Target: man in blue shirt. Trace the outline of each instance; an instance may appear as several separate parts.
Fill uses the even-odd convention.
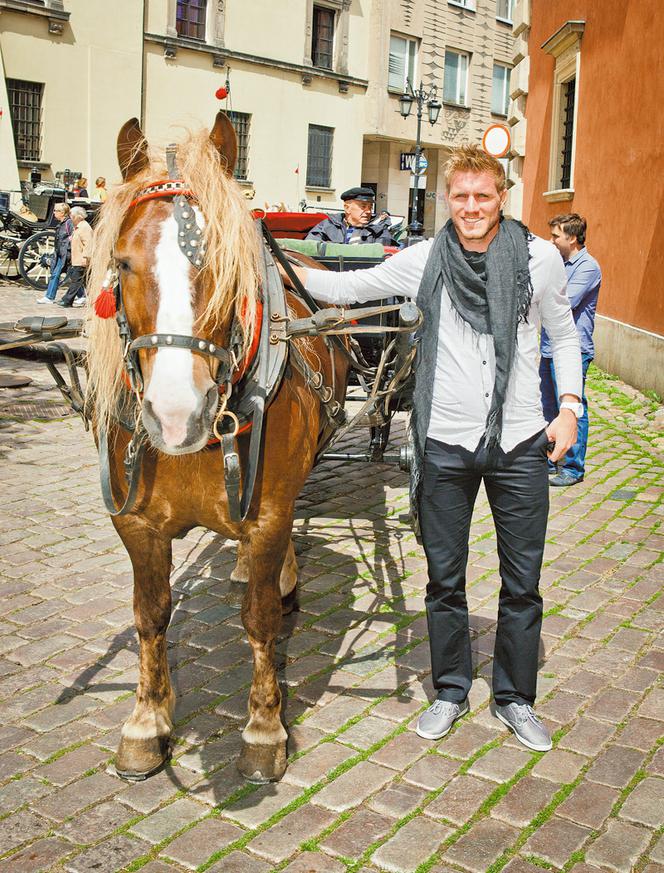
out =
[[[601,270],[598,263],[587,251],[585,243],[587,225],[585,219],[575,213],[555,216],[548,222],[551,229],[551,240],[562,255],[567,276],[567,293],[580,341],[583,370],[583,415],[578,421],[577,442],[566,454],[558,468],[549,462],[550,486],[570,486],[582,481],[584,477],[588,430],[588,407],[585,392],[585,379],[589,365],[594,357],[593,334],[596,306],[601,284]],[[545,419],[550,422],[556,418],[559,412],[559,401],[551,345],[546,331],[542,328],[540,372],[542,402]]]

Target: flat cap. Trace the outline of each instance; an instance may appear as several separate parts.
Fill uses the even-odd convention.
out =
[[[372,201],[376,198],[374,192],[371,188],[365,187],[354,187],[345,191],[340,196],[341,201],[351,200]]]

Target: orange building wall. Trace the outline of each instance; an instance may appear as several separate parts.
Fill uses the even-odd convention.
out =
[[[579,212],[588,222],[587,248],[598,260],[604,274],[598,313],[664,336],[664,0],[532,0],[532,24],[529,37],[530,73],[526,111],[527,125],[523,219],[535,233],[548,236],[547,218],[565,212]],[[548,204],[541,195],[548,187],[554,59],[539,47],[569,20],[585,20],[581,49],[573,200]]]

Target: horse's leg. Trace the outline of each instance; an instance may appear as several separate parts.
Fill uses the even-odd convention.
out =
[[[290,540],[282,567],[279,584],[282,601],[282,614],[287,615],[297,607],[297,563],[292,540]],[[230,575],[231,581],[247,583],[249,579],[250,566],[249,557],[249,542],[239,540],[237,548],[237,558],[235,567]]]
[[[134,571],[134,588],[133,603],[135,622],[139,638],[139,677],[134,710],[123,726],[116,761],[118,775],[131,779],[144,779],[160,767],[168,757],[175,697],[171,684],[167,660],[166,632],[171,616],[171,593],[169,581],[172,554],[170,538],[166,538],[133,519],[118,519],[116,526],[131,559]]]
[[[250,576],[242,607],[242,618],[253,653],[254,671],[249,697],[249,721],[242,734],[243,745],[237,768],[249,781],[261,783],[280,779],[286,769],[286,748],[287,734],[281,722],[281,692],[278,684],[274,656],[275,641],[281,624],[281,596],[279,578],[289,546],[290,529],[272,530],[260,527],[253,532],[250,545]]]
[[[292,539],[289,539],[287,551],[282,567],[279,581],[282,615],[286,615],[298,608],[297,597],[297,576],[298,568],[293,545]]]
[[[239,540],[237,546],[237,553],[236,564],[230,576],[231,581],[242,583],[246,583],[249,578],[249,546],[247,541]]]

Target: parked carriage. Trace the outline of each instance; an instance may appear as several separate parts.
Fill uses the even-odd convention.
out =
[[[67,198],[65,189],[57,186],[40,185],[24,197],[25,215],[10,209],[10,199],[8,193],[0,192],[0,280],[21,278],[38,291],[45,291],[49,280],[51,260],[54,250],[56,220],[53,213],[56,204],[66,201],[70,206],[82,206],[87,210],[92,223],[100,203],[80,198]],[[63,272],[61,282],[66,278]]]

